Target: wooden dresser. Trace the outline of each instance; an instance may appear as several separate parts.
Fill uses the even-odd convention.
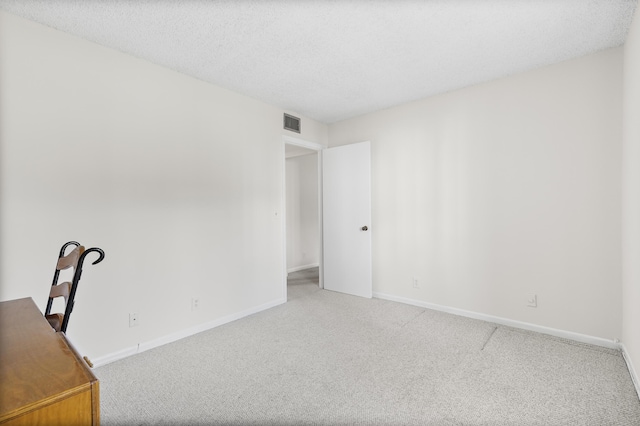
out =
[[[99,382],[82,358],[68,341],[63,333],[55,333],[31,298],[25,298],[10,301],[0,302],[0,425],[99,425]]]

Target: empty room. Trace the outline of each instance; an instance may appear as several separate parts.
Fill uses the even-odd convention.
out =
[[[640,16],[636,0],[212,1],[0,0],[0,424],[208,425],[640,425]],[[49,303],[66,272],[60,262],[76,253],[70,295]],[[70,370],[53,360],[58,355],[79,370],[84,385],[70,384]],[[48,312],[60,308],[62,325],[54,325]]]

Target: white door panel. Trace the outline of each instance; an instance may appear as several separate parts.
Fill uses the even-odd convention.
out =
[[[371,225],[371,159],[369,142],[362,142],[323,150],[323,241],[324,289],[365,297],[372,297]]]

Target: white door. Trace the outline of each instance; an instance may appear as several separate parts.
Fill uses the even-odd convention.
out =
[[[324,286],[325,290],[331,290],[369,298],[372,297],[371,223],[371,165],[370,142],[363,142],[323,150],[323,254]]]

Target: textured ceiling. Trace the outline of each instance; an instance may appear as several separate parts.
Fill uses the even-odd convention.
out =
[[[403,103],[622,45],[625,39],[638,0],[461,0],[387,1],[343,0],[250,1],[160,0],[0,0],[1,9],[252,97],[287,110],[329,123]]]

